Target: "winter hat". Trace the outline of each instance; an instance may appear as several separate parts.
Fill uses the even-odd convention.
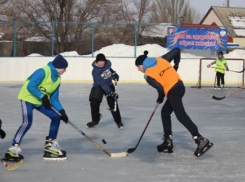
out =
[[[147,57],[148,52],[146,49],[144,52],[144,55],[142,55],[138,56],[135,62],[135,64],[136,66],[141,65],[142,65],[144,61]]]
[[[56,57],[55,58],[52,62],[53,66],[56,68],[67,68],[68,67],[68,63],[66,59],[61,55],[59,55]]]
[[[97,63],[99,61],[106,61],[105,55],[101,53],[97,55],[96,58],[95,62]]]
[[[220,51],[219,50],[218,55],[223,55],[223,53],[224,52]]]

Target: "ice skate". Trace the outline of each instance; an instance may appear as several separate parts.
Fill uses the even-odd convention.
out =
[[[214,90],[221,90],[221,87],[219,86],[214,88],[216,89]]]
[[[122,122],[118,122],[120,123],[116,123],[119,129],[123,130],[123,126],[124,126]]]
[[[209,142],[209,140],[201,136],[197,137],[198,136],[194,136],[193,138],[196,144],[197,144],[197,148],[195,152],[194,153],[195,156],[199,157],[204,154],[207,150],[213,146],[213,143]]]
[[[50,140],[46,139],[45,147],[44,152],[43,158],[46,160],[63,160],[67,159],[66,152],[66,151],[60,149],[60,148],[57,141],[53,140]]]
[[[100,116],[99,121],[94,121],[88,122],[86,126],[87,128],[91,128],[95,126],[96,124],[97,126],[99,122],[103,116],[100,114]]]
[[[4,160],[7,161],[12,161],[17,162],[24,158],[21,154],[20,156],[21,151],[21,147],[20,149],[19,144],[15,144],[15,145],[9,148],[5,154]]]
[[[164,138],[164,140],[162,144],[157,146],[157,148],[158,152],[171,153],[173,153],[173,149],[172,151],[173,147],[172,137],[170,134],[169,136]]]

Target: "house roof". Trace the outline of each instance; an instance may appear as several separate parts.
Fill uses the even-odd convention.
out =
[[[202,24],[205,20],[211,11],[213,10],[214,12],[222,23],[228,30],[229,34],[232,38],[237,37],[245,37],[245,8],[236,8],[232,7],[232,8],[212,6],[205,15],[201,21],[200,24]]]

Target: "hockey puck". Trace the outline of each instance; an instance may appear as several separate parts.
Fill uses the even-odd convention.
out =
[[[107,143],[105,139],[102,139],[102,141],[105,145]]]

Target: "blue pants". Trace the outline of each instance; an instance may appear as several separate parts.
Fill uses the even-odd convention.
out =
[[[37,107],[29,102],[21,101],[22,112],[22,116],[23,120],[21,125],[17,131],[14,138],[12,142],[12,145],[17,144],[15,143],[20,144],[23,138],[27,131],[31,128],[33,120],[33,109],[35,109],[42,113],[51,119],[51,122],[49,132],[49,138],[55,139],[57,136],[60,124],[60,122],[61,118],[59,114],[56,113],[53,109],[42,106],[41,107]]]

